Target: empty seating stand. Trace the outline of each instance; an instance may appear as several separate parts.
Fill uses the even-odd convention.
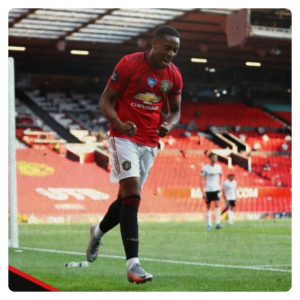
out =
[[[237,126],[257,128],[258,126],[268,128],[284,128],[284,125],[279,122],[275,120],[269,115],[264,112],[259,108],[255,107],[249,107],[243,104],[230,104],[226,103],[214,104],[185,103],[182,107],[182,115],[181,120],[182,124],[186,125],[193,119],[194,119],[200,130],[204,130],[211,126],[229,126],[233,127]]]

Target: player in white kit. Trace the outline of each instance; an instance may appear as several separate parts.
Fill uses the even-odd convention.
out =
[[[235,206],[237,198],[237,194],[236,191],[237,187],[237,183],[235,179],[233,178],[235,177],[234,174],[228,174],[228,179],[224,181],[223,186],[223,191],[224,197],[226,201],[226,205],[224,209],[222,211],[221,215],[225,213],[228,209],[228,222],[229,224],[233,224],[233,210]]]
[[[215,202],[216,224],[216,229],[221,229],[221,213],[219,205],[220,195],[220,189],[222,185],[222,170],[221,166],[217,162],[217,155],[213,153],[209,154],[210,163],[203,166],[201,170],[200,183],[201,188],[203,192],[203,197],[206,203],[207,209],[207,220],[208,224],[207,226],[208,230],[212,230],[212,219],[211,206],[211,202]]]

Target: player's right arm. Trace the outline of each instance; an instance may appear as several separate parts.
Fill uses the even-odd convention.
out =
[[[100,98],[99,104],[100,108],[101,111],[106,118],[115,129],[120,132],[128,136],[133,136],[137,133],[137,128],[135,124],[134,123],[130,121],[122,122],[118,116],[115,110],[115,103],[116,99],[120,96],[118,91],[113,89],[108,86],[106,86]]]
[[[101,111],[110,123],[114,129],[128,136],[132,136],[136,134],[137,130],[136,125],[132,122],[128,120],[126,122],[122,122],[118,116],[115,109],[115,104],[117,99],[121,97],[128,85],[130,76],[130,71],[131,69],[128,63],[128,57],[126,56],[119,61],[114,70],[100,98],[99,106]]]

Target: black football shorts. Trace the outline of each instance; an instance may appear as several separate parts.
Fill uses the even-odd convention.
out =
[[[206,202],[217,201],[221,200],[220,199],[220,191],[213,191],[211,192],[206,192]]]

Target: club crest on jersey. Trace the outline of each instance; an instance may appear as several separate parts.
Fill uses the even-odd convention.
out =
[[[131,162],[129,161],[124,161],[122,164],[123,169],[126,171],[130,170],[131,168]]]
[[[173,84],[169,81],[167,80],[163,80],[162,82],[161,80],[160,86],[161,92],[165,93],[169,93],[171,89]]]
[[[149,77],[147,80],[147,82],[148,86],[152,88],[156,85],[157,81],[153,78]]]

